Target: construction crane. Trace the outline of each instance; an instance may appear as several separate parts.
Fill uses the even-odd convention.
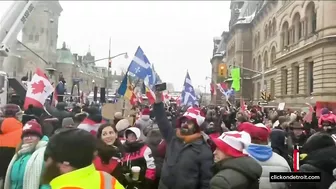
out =
[[[6,61],[6,57],[11,56],[11,50],[17,42],[17,37],[19,33],[23,28],[27,21],[30,17],[36,6],[39,1],[30,1],[24,0],[26,1],[14,1],[14,2],[3,15],[0,21],[0,64],[2,61],[3,69],[0,73],[0,106],[7,104],[8,92],[8,75],[11,62]]]

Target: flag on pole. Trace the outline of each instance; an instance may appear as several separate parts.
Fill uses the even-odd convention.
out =
[[[144,53],[140,46],[139,46],[135,54],[133,59],[130,64],[128,68],[128,72],[130,72],[140,79],[144,80],[147,78],[150,82],[150,79],[149,79],[152,75],[152,70],[151,65],[147,57]]]
[[[187,72],[185,79],[184,84],[183,90],[181,96],[181,104],[184,105],[191,106],[196,104],[197,102],[196,94],[193,87],[189,73]]]
[[[134,105],[136,103],[137,99],[136,95],[134,93],[133,88],[128,78],[128,73],[126,73],[117,91],[118,94],[123,96],[125,98],[129,100],[132,105]]]
[[[240,78],[241,80],[240,72],[240,68],[235,68],[231,69],[232,84],[232,88],[236,91],[240,91]]]

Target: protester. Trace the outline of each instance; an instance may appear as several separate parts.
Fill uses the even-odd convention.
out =
[[[20,144],[21,140],[22,132],[22,125],[20,121],[17,118],[13,117],[8,117],[3,120],[2,121],[0,125],[0,185],[2,185],[3,181],[4,180],[6,175],[7,169],[11,160],[15,153],[16,149],[16,147]]]
[[[96,149],[96,138],[88,132],[81,129],[73,128],[65,128],[60,132],[51,137],[45,152],[45,163],[46,169],[43,175],[42,183],[50,183],[51,189],[77,188],[108,189],[125,189],[114,177],[107,173],[102,171],[97,171],[92,163]]]
[[[325,133],[320,133],[320,132],[312,135],[306,142],[303,146],[301,150],[300,161],[301,166],[299,168],[299,172],[317,172],[321,173],[321,181],[317,182],[310,182],[290,183],[290,189],[304,188],[305,189],[321,189],[328,188],[336,180],[333,175],[333,171],[336,166],[336,148],[335,143],[331,136]]]
[[[141,140],[145,141],[146,139],[146,137],[144,135],[143,130],[147,127],[152,125],[153,123],[153,122],[150,118],[150,109],[148,108],[144,108],[141,114],[141,115],[137,121],[136,119],[135,125],[140,129],[141,133]]]
[[[164,105],[161,98],[163,94],[160,92],[156,92],[156,102],[153,108],[154,115],[162,135],[167,144],[166,156],[163,165],[161,173],[161,177],[159,185],[159,189],[209,189],[209,182],[212,176],[211,168],[213,163],[213,157],[211,149],[200,133],[200,126],[204,121],[204,116],[200,115],[200,110],[193,108],[190,109],[178,120],[176,132],[172,127],[167,118],[165,111]]]
[[[20,144],[18,149],[16,153],[13,157],[8,167],[6,175],[4,189],[32,189],[36,188],[45,189],[51,188],[48,185],[40,186],[40,177],[43,168],[45,147],[48,141],[48,138],[42,134],[41,125],[34,120],[32,120],[27,122],[23,128],[22,135],[22,144]]]
[[[123,156],[122,151],[123,146],[118,138],[118,135],[116,130],[114,126],[109,123],[107,123],[100,126],[97,133],[98,142],[98,154],[94,160],[93,162],[97,170],[104,171],[111,174],[113,176],[122,183],[124,182],[123,172],[122,171],[121,160]]]
[[[75,124],[73,119],[71,118],[73,117],[67,117],[63,119],[62,121],[62,125],[63,129],[65,127],[75,127]]]
[[[243,132],[231,131],[224,133],[219,137],[213,140],[217,148],[214,153],[215,168],[214,166],[215,173],[210,182],[210,189],[247,189],[245,188],[254,189],[259,189],[259,179],[261,175],[262,171],[262,167],[252,158],[248,156],[245,150],[251,142],[251,139],[248,133]]]
[[[140,173],[138,182],[134,183],[127,183],[130,185],[135,185],[139,189],[156,189],[154,184],[155,180],[156,171],[155,162],[152,153],[151,149],[140,139],[141,132],[139,128],[135,127],[131,127],[125,130],[125,136],[126,142],[123,144],[125,152],[123,159],[123,165],[127,171],[127,172],[132,174],[131,169],[135,166],[140,167]]]
[[[89,132],[93,135],[96,136],[97,132],[98,129],[101,124],[105,123],[105,122],[102,117],[100,113],[99,112],[98,108],[94,107],[91,107],[86,110],[89,115],[79,124],[77,128],[85,130]]]
[[[118,137],[122,144],[123,143],[127,140],[123,137],[125,137],[125,133],[124,135],[126,128],[127,130],[130,126],[129,120],[127,119],[122,119],[116,124],[116,128],[118,135]]]
[[[244,131],[250,134],[252,143],[247,149],[250,156],[254,158],[259,162],[262,167],[262,175],[260,179],[260,183],[259,188],[262,189],[281,189],[286,187],[286,183],[282,183],[274,182],[270,183],[269,176],[269,172],[291,172],[290,168],[286,160],[278,154],[273,152],[271,147],[268,145],[268,141],[270,130],[266,126],[261,123],[254,125],[251,123],[245,122],[238,127],[238,131]]]
[[[113,122],[115,126],[122,118],[123,120],[123,117],[122,112],[117,112],[114,114],[114,117]]]

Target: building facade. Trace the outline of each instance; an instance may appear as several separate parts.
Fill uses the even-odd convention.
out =
[[[23,76],[27,76],[30,80],[36,69],[36,68],[40,68],[46,72],[52,82],[58,82],[59,78],[62,77],[66,80],[68,93],[71,93],[73,84],[75,83],[79,83],[79,89],[87,93],[93,90],[94,86],[101,87],[106,87],[110,88],[116,83],[111,80],[120,82],[122,78],[118,74],[108,75],[108,71],[106,67],[97,67],[95,64],[95,58],[90,51],[85,55],[80,55],[71,52],[64,42],[61,48],[57,49],[58,29],[58,20],[63,10],[58,1],[41,1],[36,6],[29,19],[26,23],[22,31],[22,42],[25,46],[19,43],[15,44],[11,54],[5,61],[9,61],[10,63],[8,68],[1,67],[1,69],[6,71],[10,77],[14,77],[20,80]],[[74,95],[77,95],[77,85],[74,88]]]
[[[241,67],[241,72],[244,77],[243,84],[243,96],[245,100],[250,100],[255,102],[260,101],[260,96],[262,89],[270,93],[274,103],[285,102],[294,106],[304,106],[305,102],[313,103],[317,101],[332,101],[336,100],[336,79],[334,76],[336,73],[336,48],[335,44],[336,36],[336,24],[332,19],[336,14],[336,4],[332,1],[312,1],[307,0],[303,1],[231,1],[231,19],[229,28],[228,37],[222,40],[226,41],[225,55],[228,65]],[[252,92],[245,93],[245,90]]]

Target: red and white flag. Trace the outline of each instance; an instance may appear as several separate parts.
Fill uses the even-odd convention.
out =
[[[45,102],[48,97],[54,90],[54,88],[50,82],[47,77],[41,69],[37,68],[30,82],[28,83],[26,95],[24,105],[24,109],[27,109],[30,104],[31,104],[35,107],[39,108],[43,108]]]

